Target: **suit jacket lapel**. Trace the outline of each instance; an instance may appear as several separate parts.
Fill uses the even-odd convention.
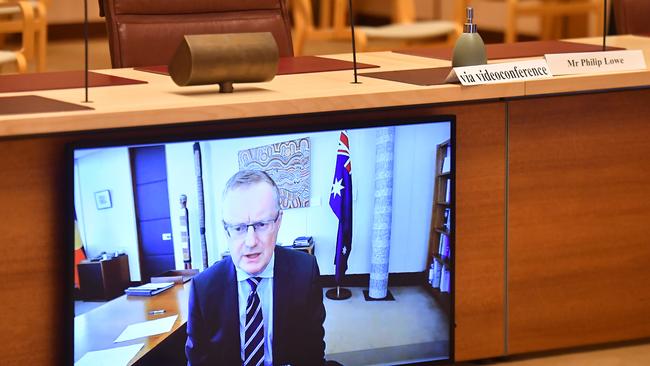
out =
[[[286,337],[287,313],[289,306],[288,302],[290,298],[290,290],[287,285],[290,278],[290,269],[286,262],[282,248],[276,247],[275,252],[274,280],[273,293],[273,352],[273,357],[274,363],[281,362],[285,357],[286,351],[282,348],[287,346],[285,339]]]
[[[224,298],[218,300],[223,302],[224,315],[222,318],[224,322],[224,340],[232,340],[228,359],[235,360],[241,360],[241,352],[240,354],[241,345],[240,334],[238,294],[237,279],[234,265],[231,260],[224,285]]]

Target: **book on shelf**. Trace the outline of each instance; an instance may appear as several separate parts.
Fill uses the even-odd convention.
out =
[[[447,266],[443,265],[441,270],[440,283],[440,291],[443,292],[449,292],[450,282],[450,272]]]
[[[440,236],[440,255],[443,259],[448,258],[449,258],[450,254],[449,236],[442,234]]]
[[[451,201],[451,179],[447,179],[446,182],[445,201],[446,203],[450,203]]]
[[[433,279],[430,285],[434,288],[440,288],[441,272],[442,267],[439,261],[434,258],[433,261],[434,268],[433,269]]]
[[[451,145],[448,145],[447,148],[446,153],[443,159],[442,169],[441,173],[446,173],[450,172],[451,168]]]
[[[446,277],[447,277],[447,281],[445,281],[445,286],[444,291],[448,293],[451,292],[451,271],[448,266],[447,268],[447,272]]]
[[[174,286],[174,282],[160,282],[158,283],[149,283],[137,286],[128,287],[125,291],[126,294],[130,296],[153,296],[166,290]]]
[[[443,227],[446,231],[450,231],[451,225],[451,212],[450,208],[445,208],[443,216],[444,224],[443,222]]]

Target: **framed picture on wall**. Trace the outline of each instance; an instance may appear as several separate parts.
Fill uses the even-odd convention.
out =
[[[112,207],[111,195],[109,190],[103,190],[94,193],[95,198],[96,206],[98,210],[107,209]]]

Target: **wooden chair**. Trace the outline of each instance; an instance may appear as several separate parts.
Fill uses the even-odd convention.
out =
[[[34,18],[35,40],[35,50],[36,70],[40,72],[46,71],[47,67],[47,55],[48,33],[47,9],[51,0],[29,0],[34,9]]]
[[[543,40],[548,40],[556,38],[555,31],[557,28],[558,20],[565,16],[580,15],[595,15],[595,21],[592,28],[593,34],[600,34],[600,31],[603,18],[603,0],[539,0],[535,1],[525,0],[487,0],[490,1],[506,1],[506,24],[504,42],[511,43],[517,41],[517,21],[520,16],[537,16],[541,18],[541,29],[540,38]]]
[[[34,51],[27,57],[27,61],[31,61],[34,57],[36,61],[36,70],[42,72],[46,70],[47,60],[47,6],[50,0],[2,0],[3,3],[14,4],[14,7],[9,6],[5,7],[3,12],[0,15],[4,18],[19,18],[22,16],[20,7],[16,6],[19,3],[25,3],[31,6],[31,12],[33,15]]]
[[[21,48],[18,50],[0,50],[0,68],[5,64],[14,63],[18,72],[22,73],[27,71],[27,61],[31,56],[33,52],[34,38],[34,18],[32,5],[26,1],[10,2],[0,0],[0,35],[8,34],[21,33]]]
[[[368,47],[368,43],[376,40],[389,41],[393,43],[409,44],[429,41],[443,38],[451,45],[462,31],[463,15],[467,0],[454,0],[455,21],[438,20],[424,21],[415,21],[414,0],[392,0],[393,7],[391,24],[377,27],[363,26],[355,27],[355,39],[358,50],[363,51]],[[348,0],[321,0],[319,11],[320,15],[319,27],[315,25],[311,0],[292,0],[291,7],[294,24],[293,40],[294,44],[294,54],[298,55],[303,52],[304,45],[307,40],[342,40],[351,38],[348,21]]]

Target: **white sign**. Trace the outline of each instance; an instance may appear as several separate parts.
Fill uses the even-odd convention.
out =
[[[136,344],[122,347],[118,347],[102,350],[88,352],[73,365],[75,366],[126,366],[131,360],[140,350],[144,345],[144,343]]]
[[[460,67],[455,67],[447,78],[446,82],[455,82],[459,81],[464,86],[474,85],[491,84],[552,78],[552,75],[546,61],[542,59],[537,60],[521,61],[483,65]]]
[[[629,50],[625,51],[615,51],[595,52],[577,53],[547,54],[545,57],[551,70],[554,75],[566,75],[592,73],[602,73],[618,71],[645,70],[646,66],[643,52],[640,50]]]
[[[135,339],[169,332],[172,328],[178,316],[178,315],[171,316],[148,321],[141,322],[129,325],[126,328],[118,337],[114,342],[115,343],[122,342]]]

